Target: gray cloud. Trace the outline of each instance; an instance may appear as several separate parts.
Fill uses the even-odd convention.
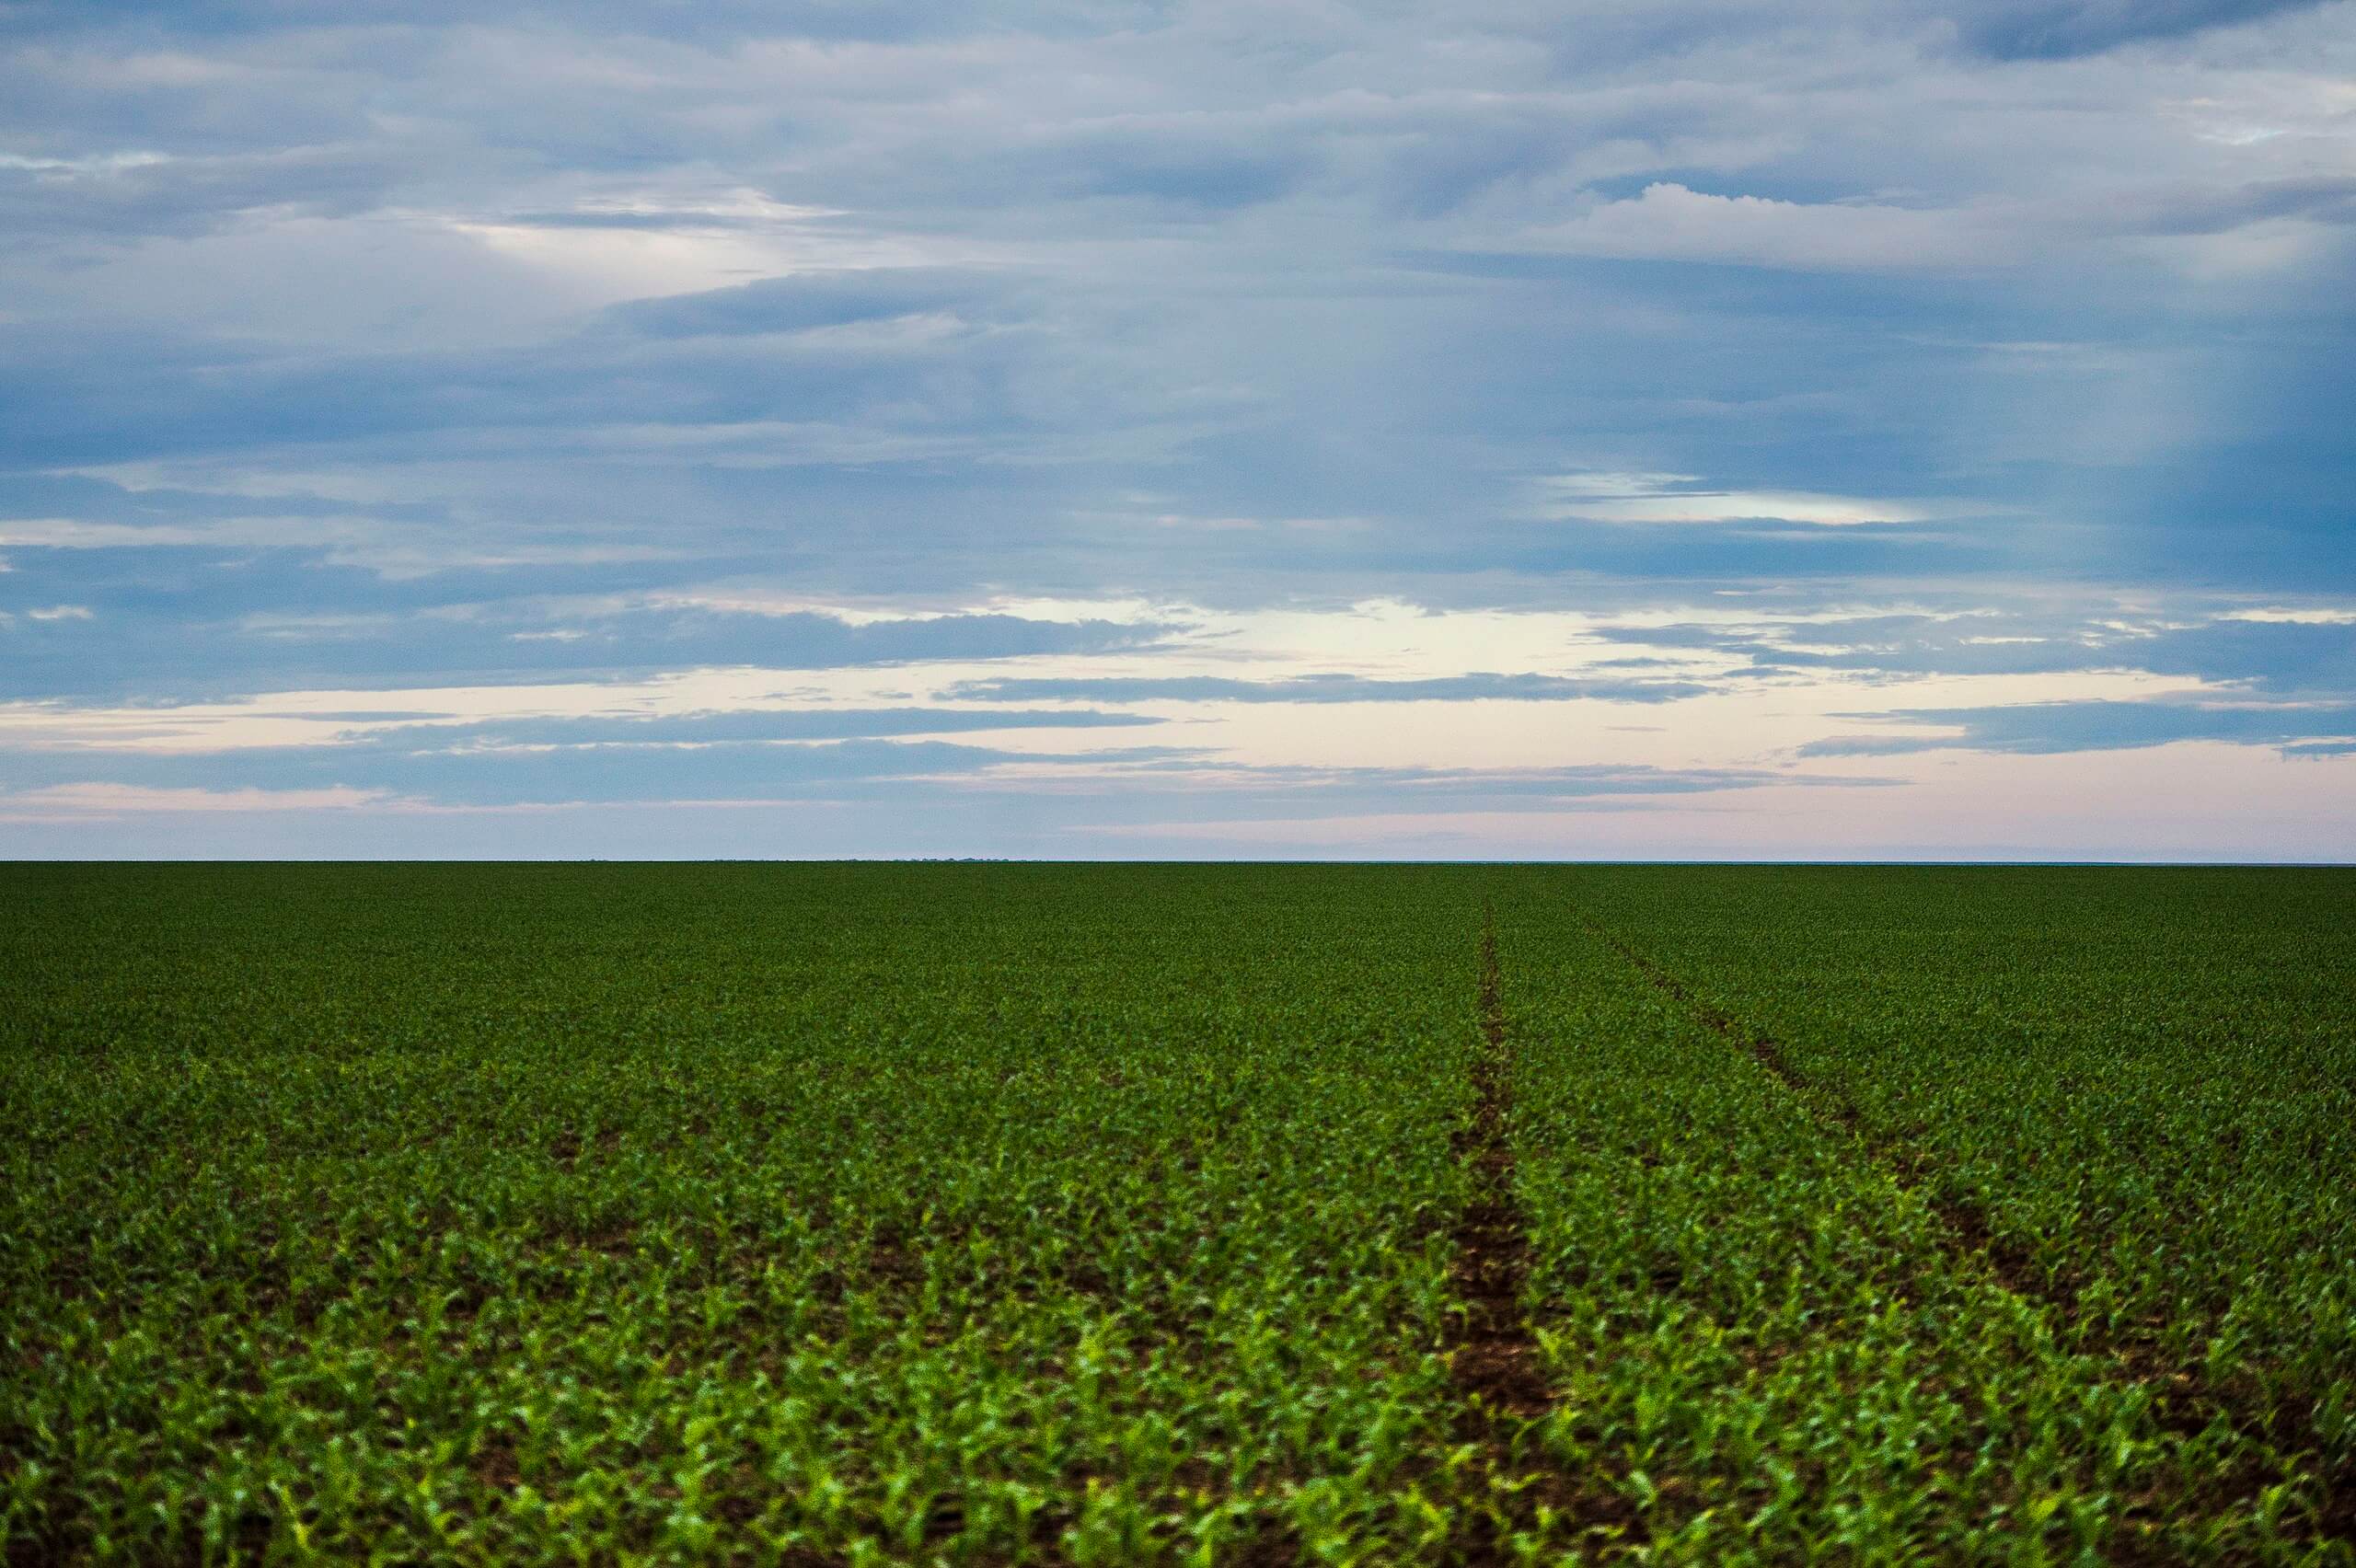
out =
[[[2132,626],[2091,606],[2073,614],[1989,611],[1964,617],[1917,615],[1862,617],[1768,628],[1733,628],[1693,624],[1601,628],[1603,639],[1647,647],[1723,654],[1748,660],[1750,673],[1784,674],[1802,670],[1842,671],[1888,677],[2048,674],[2127,670],[2160,674],[2197,676],[2278,694],[2317,693],[2356,694],[2356,623],[2212,618],[2188,625]]]
[[[763,613],[714,603],[648,601],[641,588],[616,604],[596,597],[598,588],[647,580],[644,565],[629,561],[572,572],[549,564],[456,573],[454,580],[370,584],[367,573],[323,570],[313,559],[234,560],[225,585],[221,550],[128,551],[133,559],[75,571],[21,570],[0,578],[0,608],[69,602],[91,612],[83,619],[38,621],[22,613],[0,628],[13,697],[51,698],[195,698],[314,686],[380,686],[560,678],[610,680],[695,666],[744,665],[805,671],[1138,651],[1151,647],[1172,629],[1161,624],[1039,620],[1004,614],[959,614],[854,623],[815,612]],[[580,598],[491,597],[526,582],[544,591],[568,576]],[[341,590],[337,614],[314,610],[322,584]],[[252,580],[267,568],[274,593]],[[15,554],[31,565],[37,551]]]
[[[1172,755],[1161,748],[1127,748],[1080,757],[933,740],[864,738],[808,742],[583,743],[525,745],[440,744],[442,737],[411,732],[323,745],[262,747],[188,755],[96,755],[88,751],[19,752],[0,764],[0,782],[16,790],[98,782],[152,790],[358,790],[443,805],[486,806],[713,800],[787,801],[904,798],[925,780],[965,779],[998,764],[1059,760],[1151,760]],[[909,729],[941,728],[918,721]]]
[[[2077,701],[1975,708],[1903,709],[1849,717],[1957,729],[1953,736],[1931,737],[1863,734],[1824,739],[1800,748],[1807,756],[1891,755],[1941,749],[1965,749],[2032,755],[2142,748],[2190,740],[2269,745],[2304,755],[2332,755],[2356,734],[2356,704],[2246,706],[2177,701]]]
[[[657,338],[767,334],[802,331],[966,307],[1006,289],[1006,281],[979,273],[936,269],[900,268],[769,279],[724,289],[632,302],[613,307],[611,318],[635,331]]]
[[[950,695],[967,700],[1016,701],[1063,700],[1140,701],[1158,700],[1315,703],[1487,700],[1551,701],[1587,699],[1627,702],[1662,702],[1703,694],[1712,687],[1690,681],[1552,676],[1528,673],[1514,674],[1479,673],[1427,679],[1382,679],[1335,674],[1304,675],[1278,680],[1251,680],[1219,677],[999,677],[959,684]]]
[[[2260,19],[2288,10],[2308,8],[2316,0],[2079,0],[2073,4],[2055,4],[2050,0],[2001,0],[1966,9],[1958,30],[1972,46],[2001,59],[2015,60],[2065,57],[2105,50],[2138,40],[2173,38],[2210,29]]]
[[[838,708],[789,710],[746,709],[676,716],[544,718],[464,723],[432,723],[375,729],[340,744],[382,750],[456,751],[560,746],[699,746],[738,743],[867,739],[1011,729],[1085,729],[1147,726],[1161,722],[1151,717],[1089,709],[964,709],[905,706],[875,709]]]

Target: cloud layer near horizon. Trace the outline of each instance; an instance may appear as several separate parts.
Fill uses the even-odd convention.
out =
[[[741,8],[411,6],[387,23],[255,6],[9,8],[0,24],[0,853],[2356,855],[2356,5],[1713,4],[1452,8],[1446,19],[1265,6]]]

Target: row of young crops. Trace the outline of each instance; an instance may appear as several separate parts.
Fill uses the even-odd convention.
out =
[[[1799,1107],[1820,1134],[1837,1127],[1846,1168],[1899,1191],[1898,1206],[1938,1217],[1934,1244],[1997,1285],[2001,1309],[2027,1313],[2037,1341],[2083,1369],[2048,1380],[2151,1407],[2110,1441],[2080,1440],[2088,1455],[2150,1435],[2163,1465],[2095,1466],[2059,1505],[2177,1556],[2215,1550],[2247,1557],[2304,1549],[2344,1561],[2356,1530],[2356,890],[2344,871],[2225,870],[1606,868],[1580,873],[1580,903],[1608,923],[1607,935],[1729,1026],[1730,1042],[1780,1068],[1779,1104]]]
[[[1,930],[0,1100],[17,1136],[0,1150],[0,1528],[12,1560],[1006,1562],[2161,1560],[2349,1562],[2351,1238],[2345,1167],[2356,1024],[2343,986],[2356,881],[2247,873],[2186,893],[2152,876],[1638,869],[933,867],[15,868]],[[1498,994],[1482,996],[1484,912]]]

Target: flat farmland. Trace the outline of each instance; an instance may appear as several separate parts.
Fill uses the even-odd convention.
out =
[[[840,1563],[2356,1562],[2356,871],[2051,868],[375,865],[0,866],[0,1531],[8,1562],[469,1562]]]

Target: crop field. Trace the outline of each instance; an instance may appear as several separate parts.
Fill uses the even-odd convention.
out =
[[[0,866],[0,1532],[7,1562],[1476,1563],[2187,1562],[2356,1564],[2356,873],[2333,870],[1638,867],[937,866]]]

